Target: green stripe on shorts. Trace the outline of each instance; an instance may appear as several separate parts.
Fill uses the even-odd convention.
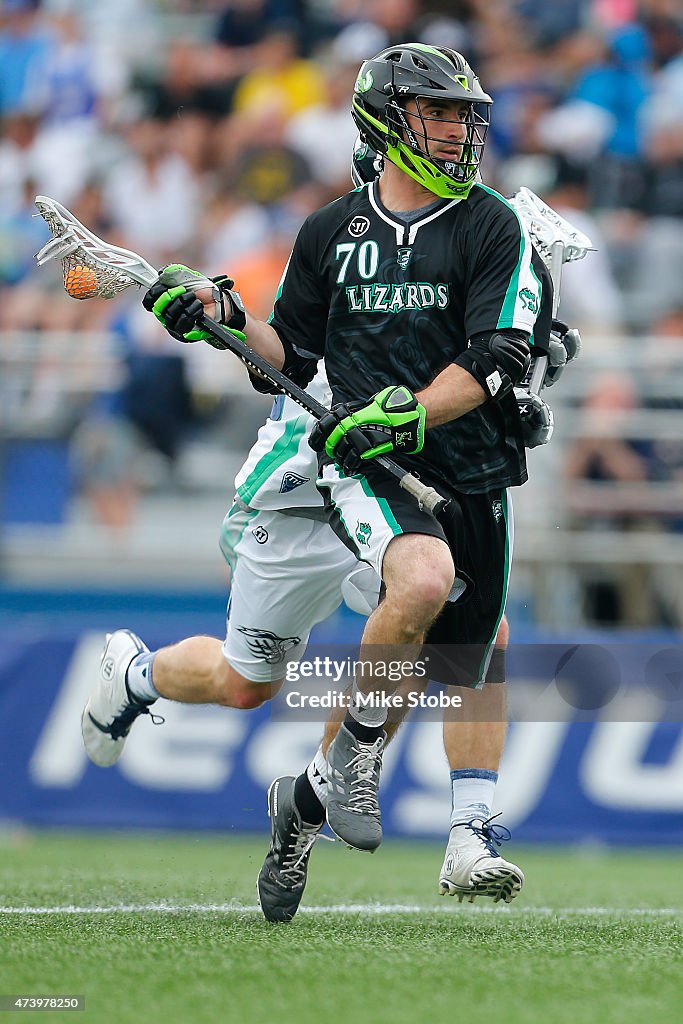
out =
[[[373,498],[378,504],[386,522],[392,531],[394,536],[403,534],[403,530],[395,518],[387,500],[374,494],[365,476],[360,476],[360,482],[364,492],[367,496]]]
[[[288,422],[282,434],[274,444],[270,451],[261,457],[246,479],[240,486],[237,492],[239,496],[246,504],[250,504],[257,492],[270,477],[289,459],[293,457],[296,453],[307,426],[309,417],[306,413]]]

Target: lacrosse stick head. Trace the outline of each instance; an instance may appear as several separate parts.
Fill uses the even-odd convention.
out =
[[[550,269],[556,252],[561,251],[561,262],[565,263],[584,258],[587,252],[594,250],[591,240],[562,217],[528,188],[522,187],[510,200],[525,225],[536,248],[546,264]]]
[[[36,196],[35,203],[38,211],[46,222],[53,237],[36,255],[37,264],[42,265],[54,258],[60,259],[62,263],[64,286],[69,295],[78,299],[97,297],[110,299],[134,284],[151,285],[157,278],[157,271],[135,253],[110,244],[101,239],[79,222],[73,214],[56,200],[43,196]]]

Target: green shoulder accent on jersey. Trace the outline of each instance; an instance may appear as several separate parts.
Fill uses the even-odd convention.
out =
[[[269,451],[261,457],[237,491],[238,496],[247,504],[251,502],[258,491],[274,472],[297,452],[301,441],[306,432],[308,421],[308,414],[304,414],[288,422],[283,432]]]
[[[483,681],[483,677],[488,668],[492,648],[504,613],[507,597],[511,565],[510,536],[510,524],[507,489],[501,491],[501,503],[506,531],[504,561],[504,573],[500,607],[496,623],[492,634],[488,642],[477,673],[478,677],[473,685],[476,686]]]
[[[520,231],[520,243],[517,264],[511,276],[498,320],[497,327],[502,329],[512,327],[515,309],[520,290],[520,277],[522,266],[527,254],[527,238],[523,223],[517,211],[508,200],[499,193],[478,181],[475,186],[481,189],[503,203],[514,215],[519,225]]]
[[[292,254],[291,252],[286,264],[279,282],[275,297],[273,301],[274,306],[282,294],[284,283],[291,259]],[[274,317],[274,307],[266,322],[270,324]]]

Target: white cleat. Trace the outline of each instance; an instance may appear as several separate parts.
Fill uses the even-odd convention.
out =
[[[475,819],[469,822],[456,823],[451,830],[444,860],[439,879],[439,895],[456,895],[461,903],[465,897],[472,904],[477,896],[491,897],[495,902],[503,901],[509,903],[519,894],[524,884],[524,874],[518,866],[502,858],[495,848],[503,841],[510,838],[510,832],[502,826],[492,825],[491,820]]]
[[[83,710],[81,721],[83,741],[87,755],[94,764],[103,767],[111,766],[119,759],[133,723],[140,714],[151,714],[149,707],[152,702],[140,701],[130,693],[126,682],[127,671],[134,658],[139,654],[149,650],[139,637],[127,630],[118,630],[107,636],[100,664],[98,680]]]

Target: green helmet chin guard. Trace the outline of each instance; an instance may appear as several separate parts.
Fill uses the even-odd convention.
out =
[[[482,89],[478,79],[464,57],[455,50],[416,43],[407,43],[385,49],[362,65],[355,85],[351,112],[362,136],[371,146],[424,187],[442,198],[466,198],[476,178],[485,144],[492,98]],[[430,142],[440,141],[429,134],[430,118],[424,116],[421,101],[435,100],[468,104],[466,135],[459,160],[449,160],[430,155]],[[415,99],[422,132],[416,132],[409,124],[405,111],[406,101]]]

